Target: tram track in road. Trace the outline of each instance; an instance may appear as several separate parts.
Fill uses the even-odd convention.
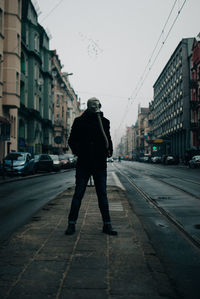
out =
[[[158,176],[148,174],[144,173],[142,175],[146,177],[152,178],[153,179],[166,185],[174,188],[179,191],[184,192],[184,193],[197,199],[200,200],[200,196],[196,195],[195,194],[185,190],[186,189],[181,188],[181,187],[169,182],[165,181],[164,179],[158,178]],[[200,186],[200,183],[196,181],[194,181],[187,179],[181,178],[181,182],[182,181],[186,182],[191,184]],[[136,169],[134,169],[134,172],[140,174],[141,176],[141,172]],[[180,179],[179,177],[173,176],[173,178],[178,179]],[[120,168],[115,165],[115,167],[119,170]],[[170,178],[166,176],[165,178],[167,179]]]
[[[191,196],[195,198],[200,200],[200,197],[188,191],[184,190],[184,189],[177,186],[171,183],[167,182],[164,180],[158,178],[152,175],[145,175],[148,176],[154,179],[155,180],[156,180],[165,184],[178,190],[185,193],[186,194]],[[193,184],[198,185],[200,186],[200,183],[196,182],[192,182],[191,180],[181,179],[183,181],[188,182]]]
[[[168,223],[173,226],[173,228],[177,231],[191,244],[197,248],[200,249],[200,240],[189,233],[180,222],[167,211],[157,203],[157,201],[146,193],[146,192],[133,181],[133,178],[131,178],[121,169],[115,165],[117,171],[132,185],[147,202],[151,204]],[[199,200],[200,198],[191,193],[184,190],[183,189],[166,182],[161,179],[155,178],[156,177],[150,175],[144,174],[146,176],[150,177],[150,178],[166,184],[167,185],[178,190]]]

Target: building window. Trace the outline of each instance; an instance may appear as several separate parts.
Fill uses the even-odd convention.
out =
[[[16,76],[16,94],[20,93],[19,92],[19,74],[17,71]]]
[[[2,18],[3,14],[1,8],[0,10],[0,32],[2,35]]]
[[[56,106],[59,107],[59,95],[57,95],[57,99]]]
[[[49,58],[48,71],[52,70],[51,69],[51,64],[52,66],[51,59],[52,58]]]
[[[22,51],[21,56],[21,74],[22,72],[25,76],[26,72],[26,66],[24,53]]]
[[[20,4],[20,0],[18,0],[18,4],[17,11],[19,18],[20,16],[20,11],[21,13]]]
[[[10,119],[11,125],[10,136],[13,137],[14,135],[14,130],[13,132],[14,128],[13,121],[13,116],[11,116]]]
[[[0,54],[0,81],[1,83],[2,73],[2,56]]]
[[[69,109],[66,113],[66,118],[69,119],[70,117],[70,113]]]
[[[35,62],[34,73],[34,79],[37,80],[38,80],[38,66]]]
[[[50,97],[51,95],[51,93],[52,91],[50,82],[48,82],[48,93]]]
[[[16,138],[16,117],[14,117],[14,125],[13,123],[14,127],[14,138]]]
[[[35,35],[34,38],[34,49],[37,50],[37,35]]]
[[[39,111],[41,115],[42,116],[43,116],[42,105],[42,100],[43,99],[39,98]]]
[[[34,49],[37,51],[39,51],[39,39],[37,34],[35,34],[34,39]]]
[[[17,34],[17,54],[20,54],[20,36],[21,35]]]
[[[11,116],[11,131],[10,134],[11,132],[11,137],[16,138],[16,117]]]
[[[35,93],[34,98],[34,109],[37,110],[37,95]]]
[[[29,41],[29,30],[27,28],[26,33],[26,45],[28,45]]]

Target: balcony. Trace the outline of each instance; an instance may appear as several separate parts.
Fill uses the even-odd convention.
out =
[[[9,106],[9,108],[19,108],[20,106],[20,99],[17,95],[13,94],[5,94],[2,100],[3,106]]]
[[[43,128],[47,128],[47,127],[52,129],[53,127],[52,121],[48,119],[42,119],[42,122]]]
[[[30,108],[29,107],[29,112],[31,117],[36,119],[40,121],[42,118],[40,112],[34,109]]]

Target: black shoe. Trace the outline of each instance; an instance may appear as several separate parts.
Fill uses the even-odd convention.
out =
[[[110,235],[117,235],[118,234],[116,230],[115,232],[112,228],[112,225],[110,224],[104,224],[103,229],[103,231],[102,232],[107,234]]]
[[[69,224],[67,230],[65,232],[66,235],[71,235],[75,233],[75,224]]]

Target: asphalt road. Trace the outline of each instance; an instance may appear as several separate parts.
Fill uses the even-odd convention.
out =
[[[108,185],[116,185],[125,189],[133,212],[137,214],[148,237],[171,282],[177,291],[178,298],[195,299],[199,299],[200,288],[199,284],[200,270],[200,188],[199,178],[200,169],[190,169],[185,167],[156,165],[136,162],[129,162],[123,161],[120,163],[116,162],[108,164]],[[27,222],[40,209],[48,202],[75,183],[74,170],[63,173],[49,174],[42,176],[34,176],[30,178],[4,184],[0,186],[0,236],[1,240],[5,239],[20,226]]]
[[[191,169],[183,167],[156,165],[134,162],[127,162],[123,161],[112,166],[120,181],[127,193],[134,212],[138,215],[143,227],[147,234],[156,253],[171,281],[177,291],[178,297],[183,298],[198,299],[200,292],[199,280],[200,274],[200,214],[200,188],[199,179],[200,169]],[[134,189],[137,185],[138,190]]]
[[[59,193],[61,193],[68,188],[74,185],[75,180],[74,176],[75,170],[70,170],[65,172],[46,174],[38,176],[33,176],[28,178],[22,179],[13,182],[9,182],[0,185],[0,240],[7,239],[12,232],[13,232],[20,226],[27,222],[40,209],[48,202],[55,198]]]

